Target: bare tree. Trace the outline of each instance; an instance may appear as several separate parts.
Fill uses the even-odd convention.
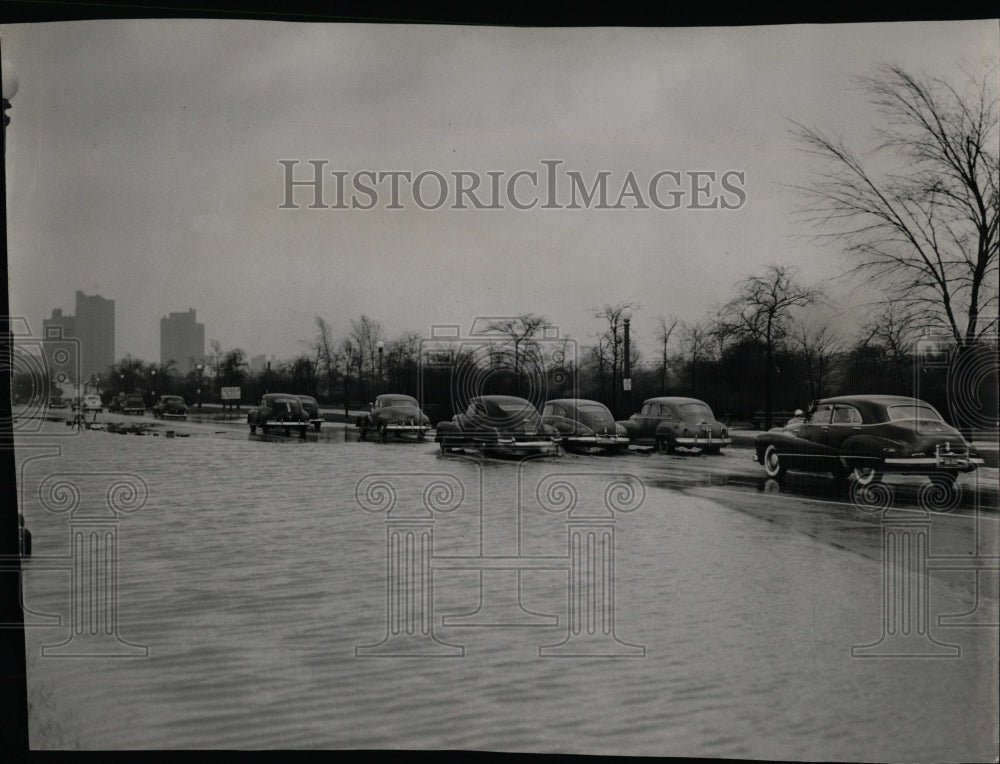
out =
[[[362,315],[358,320],[352,320],[350,337],[353,346],[360,356],[360,363],[358,369],[359,381],[363,383],[366,378],[375,390],[374,380],[377,367],[378,343],[383,340],[382,327],[378,322],[366,315]]]
[[[686,356],[690,357],[689,368],[690,390],[692,395],[696,394],[697,372],[698,361],[707,355],[710,341],[710,329],[702,324],[682,324],[682,342]]]
[[[526,354],[531,353],[535,350],[533,340],[538,331],[548,323],[548,318],[531,313],[527,313],[516,317],[493,320],[487,324],[486,332],[503,335],[510,343],[512,354],[514,374],[518,393],[520,393],[522,365],[527,358]]]
[[[796,282],[794,270],[787,266],[772,265],[767,267],[762,274],[748,276],[738,283],[738,295],[726,305],[720,315],[720,324],[728,326],[730,331],[739,334],[757,344],[762,350],[764,361],[765,429],[770,429],[773,403],[773,376],[775,368],[775,354],[787,335],[793,309],[814,302],[819,296],[817,291],[800,285]]]
[[[826,389],[829,384],[830,372],[836,358],[842,350],[841,340],[826,326],[811,328],[801,323],[792,333],[794,345],[802,359],[809,390],[809,401],[824,398]]]
[[[317,332],[311,344],[316,354],[317,364],[325,373],[327,393],[332,399],[334,390],[337,364],[337,353],[332,328],[326,320],[317,315],[315,319]]]
[[[877,155],[867,162],[840,141],[796,122],[796,134],[804,149],[821,159],[826,168],[812,185],[798,189],[808,194],[807,218],[819,226],[835,229],[826,235],[845,243],[856,264],[851,272],[882,284],[889,300],[927,320],[944,321],[956,342],[967,347],[996,326],[998,278],[998,157],[996,65],[978,75],[968,72],[962,91],[940,78],[917,78],[897,66],[884,66],[876,77],[862,79],[874,106],[887,120]]]
[[[623,379],[624,363],[623,335],[625,318],[640,308],[637,303],[629,301],[615,304],[606,304],[600,309],[594,308],[595,317],[604,320],[608,327],[598,335],[598,345],[591,351],[598,354],[595,359],[601,372],[601,377],[605,376],[605,367],[610,374],[611,402],[611,409],[614,413],[619,414],[619,380]],[[634,354],[630,352],[630,363]]]
[[[657,340],[660,345],[661,352],[660,361],[660,394],[665,396],[666,390],[666,386],[667,372],[670,364],[668,350],[672,336],[679,323],[678,319],[672,315],[665,317],[659,314],[658,319],[659,329],[657,335]]]

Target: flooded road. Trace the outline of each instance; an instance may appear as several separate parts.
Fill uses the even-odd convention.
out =
[[[50,436],[18,439],[21,506],[35,549],[23,573],[32,748],[421,748],[786,759],[890,761],[982,760],[996,758],[997,565],[997,513],[975,502],[996,496],[963,477],[964,504],[949,512],[921,512],[918,486],[899,484],[891,510],[860,507],[821,478],[793,476],[781,486],[767,484],[745,450],[735,449],[721,457],[573,456],[518,462],[440,456],[433,442],[358,443],[338,424],[299,439],[250,436],[242,422],[170,423],[178,437],[121,435],[91,430],[69,438],[62,423],[46,423]],[[87,547],[88,531],[98,526],[117,548],[117,572],[105,564],[110,546]],[[133,496],[110,498],[121,481],[133,484]],[[115,618],[106,617],[100,603],[113,601]],[[97,589],[79,586],[96,575]]]

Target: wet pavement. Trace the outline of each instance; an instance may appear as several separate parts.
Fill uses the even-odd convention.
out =
[[[985,470],[961,478],[962,500],[957,508],[930,509],[919,478],[890,480],[891,496],[859,496],[828,477],[790,473],[781,484],[767,480],[747,449],[733,448],[718,456],[633,453],[620,457],[564,455],[523,462],[440,455],[433,441],[358,442],[354,427],[328,424],[305,438],[250,435],[244,419],[172,422],[103,413],[96,429],[73,433],[60,421],[45,422],[42,436],[17,438],[22,510],[35,539],[24,577],[33,747],[430,748],[823,760],[896,761],[981,760],[995,756],[998,546],[995,475]],[[135,661],[52,655],[89,617],[76,611],[70,569],[88,553],[69,544],[72,520],[50,489],[58,475],[71,475],[84,509],[106,502],[108,474],[138,477],[149,496],[114,524],[118,555],[115,644],[144,647]],[[425,583],[427,621],[409,621],[390,596],[396,558],[392,539],[407,528],[430,534]],[[900,626],[891,581],[922,591],[916,631],[900,645],[890,639]],[[399,617],[417,629],[440,654],[384,655]],[[580,598],[580,570],[605,570],[593,602]],[[109,425],[151,425],[144,436],[107,432]],[[886,557],[900,538],[916,539],[908,557]],[[612,591],[613,608],[596,607]]]

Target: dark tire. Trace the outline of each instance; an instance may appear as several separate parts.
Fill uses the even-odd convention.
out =
[[[290,436],[291,430],[292,429],[288,427],[284,427],[283,429],[283,433],[285,437],[286,437]]]
[[[762,459],[765,472],[769,477],[779,480],[783,478],[787,472],[787,467],[781,460],[777,448],[772,444],[767,446]]]
[[[320,431],[321,425],[320,421],[315,423],[313,423],[314,430],[316,431]]]
[[[378,426],[378,431],[381,443],[386,443],[388,439],[388,431],[386,425],[383,423]]]
[[[299,428],[300,439],[305,440],[307,436],[307,432],[308,426],[304,426]]]
[[[261,428],[262,432],[265,436],[269,434],[269,432],[270,428],[266,425],[261,425]]]
[[[256,425],[254,424],[250,424],[249,429],[250,427],[250,433],[255,435],[256,431]]]
[[[709,455],[719,455],[721,452],[721,446],[707,446],[702,452]]]
[[[675,449],[674,447],[673,440],[668,436],[664,437],[658,437],[656,440],[656,450],[662,454],[673,454]]]

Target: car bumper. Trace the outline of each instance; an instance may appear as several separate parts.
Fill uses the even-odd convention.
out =
[[[188,415],[187,412],[182,413],[172,412],[164,412],[159,415],[163,418],[168,419],[186,419]]]
[[[123,408],[120,413],[127,414],[145,414],[145,408]]]
[[[731,445],[731,438],[727,437],[718,437],[709,436],[705,437],[680,437],[676,438],[676,444],[683,447],[711,447],[715,446],[722,447]]]
[[[385,429],[390,432],[406,432],[423,434],[427,432],[431,429],[429,425],[390,424],[386,424]]]
[[[604,446],[627,446],[630,442],[629,437],[619,436],[606,436],[596,435],[594,436],[564,436],[563,442],[569,445]]]
[[[887,458],[883,460],[887,467],[911,469],[953,469],[961,471],[971,471],[984,464],[984,460],[979,457],[900,457],[898,458]]]

